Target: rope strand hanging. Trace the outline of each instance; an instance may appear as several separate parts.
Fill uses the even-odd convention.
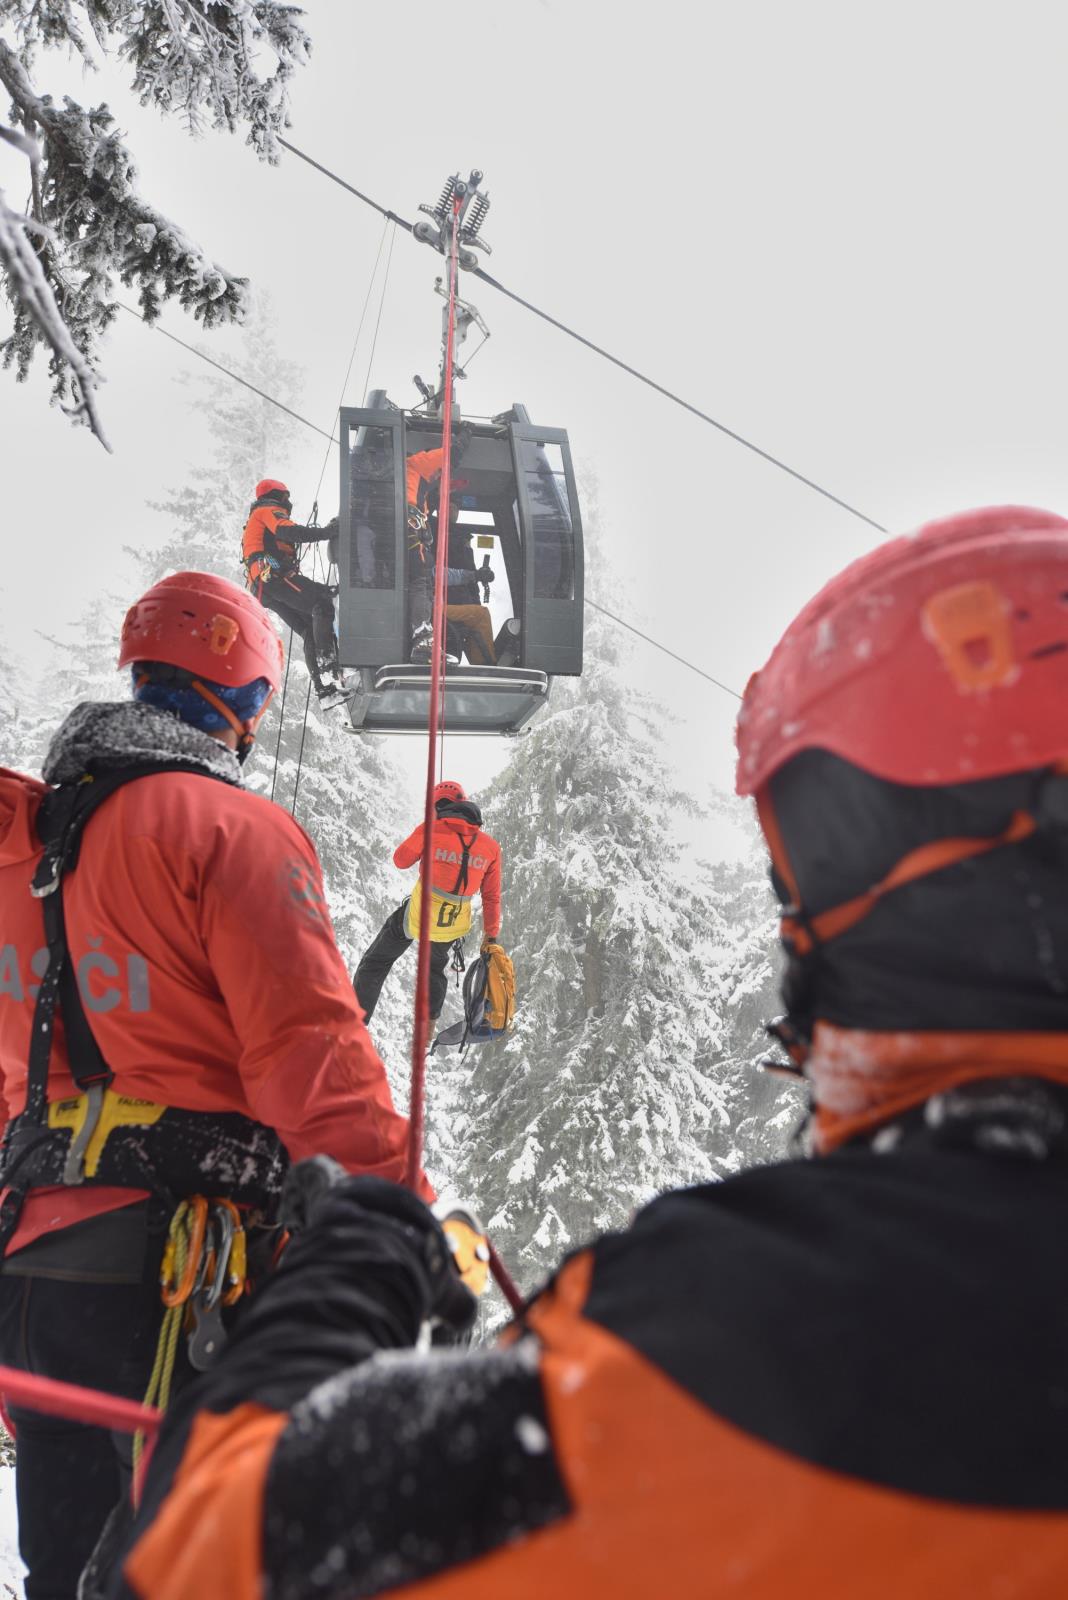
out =
[[[416,1188],[422,1163],[425,1116],[425,1072],[429,1033],[430,921],[434,807],[435,767],[444,648],[444,599],[447,538],[441,536],[441,507],[447,508],[451,488],[452,448],[451,425],[452,420],[455,311],[457,289],[459,220],[462,198],[458,193],[453,196],[449,238],[448,301],[443,378],[442,453],[439,495],[439,530],[436,549],[432,619],[433,641],[429,703],[428,748],[424,811],[423,846],[420,867],[421,884],[417,974],[413,1036],[408,1145],[406,1174],[409,1187]]]

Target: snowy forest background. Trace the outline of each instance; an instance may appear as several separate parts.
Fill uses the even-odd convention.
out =
[[[500,1044],[433,1056],[429,1071],[427,1166],[436,1185],[476,1203],[513,1274],[528,1289],[568,1251],[598,1231],[624,1224],[635,1207],[666,1187],[710,1180],[783,1153],[800,1112],[796,1090],[754,1066],[764,1049],[763,1023],[777,1012],[775,923],[764,854],[747,808],[727,795],[711,794],[702,810],[675,788],[657,747],[665,709],[637,690],[624,636],[589,612],[584,677],[556,682],[550,704],[479,802],[504,854],[504,942],[516,964],[519,1004],[515,1034]],[[52,729],[70,704],[127,693],[114,668],[118,624],[133,592],[171,571],[199,567],[240,582],[239,547],[250,487],[296,453],[295,424],[283,413],[221,377],[190,375],[190,404],[208,424],[213,452],[190,481],[169,486],[149,507],[129,556],[130,590],[93,599],[74,638],[55,639],[52,670],[25,673],[18,659],[0,660],[0,747],[4,764],[37,772]],[[392,865],[392,850],[417,820],[422,795],[405,791],[388,740],[353,737],[342,711],[322,712],[312,696],[298,645],[290,666],[281,738],[277,702],[263,727],[247,781],[295,813],[321,855],[337,936],[350,968],[409,883]],[[399,1106],[406,1106],[414,959],[410,954],[388,983],[372,1029]],[[248,336],[240,372],[250,383],[299,396],[302,373],[281,359],[263,318]],[[581,483],[588,543],[603,575],[609,544],[598,524],[595,488]],[[678,841],[702,837],[706,829],[714,848],[707,860]],[[333,456],[322,499],[332,511]],[[444,1019],[459,1014],[459,995],[452,990]],[[462,763],[450,758],[450,775],[463,779]],[[599,591],[610,598],[611,570]]]

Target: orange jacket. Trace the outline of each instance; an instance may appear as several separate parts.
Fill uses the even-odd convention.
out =
[[[1057,1258],[1068,1186],[1068,1162],[906,1149],[904,1154],[861,1152],[755,1170],[653,1201],[628,1228],[573,1256],[524,1314],[512,1347],[404,1356],[395,1346],[418,1336],[421,1259],[372,1214],[332,1212],[330,1228],[310,1229],[270,1283],[199,1393],[200,1411],[164,1424],[119,1594],[123,1600],[186,1600],[192,1594],[327,1600],[373,1595],[394,1600],[721,1600],[991,1600],[1062,1600],[1068,1572],[1068,1488],[1063,1471],[1063,1330],[1068,1292]],[[285,1374],[295,1329],[300,1329],[302,1371]],[[407,1325],[377,1309],[410,1304]],[[389,1360],[356,1365],[389,1346]]]
[[[477,892],[481,894],[484,932],[491,940],[499,934],[501,922],[501,856],[499,843],[474,823],[458,815],[435,819],[432,838],[432,890],[471,897]],[[420,863],[423,849],[424,828],[422,822],[394,852],[394,864],[401,870]],[[466,883],[460,884],[465,844],[468,852]]]
[[[253,507],[245,526],[242,544],[242,559],[246,564],[260,555],[271,556],[285,564],[296,564],[296,545],[284,537],[284,529],[295,526],[290,515],[277,505],[261,504]]]
[[[444,454],[443,447],[415,453],[406,458],[406,494],[408,504],[416,507],[419,503],[420,487],[422,483],[430,483],[440,470]]]
[[[305,833],[281,807],[243,789],[182,772],[138,778],[111,796],[87,825],[80,859],[64,890],[69,946],[89,1022],[121,1094],[193,1111],[241,1113],[277,1131],[292,1159],[325,1151],[351,1170],[402,1179],[407,1122],[395,1111],[382,1065],[366,1032],[332,929],[315,848]],[[4,942],[0,951],[0,1123],[23,1109],[31,1024],[44,947],[41,907],[28,890],[41,850],[33,826],[44,784],[0,768],[0,893]],[[68,1098],[77,1092],[67,1069],[60,1022],[51,1064],[48,1100]]]

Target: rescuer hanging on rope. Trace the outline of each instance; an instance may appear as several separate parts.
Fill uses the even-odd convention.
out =
[[[423,1319],[464,1320],[436,1222],[403,1191],[353,1178],[321,1190],[298,1239],[215,1370],[165,1428],[115,1600],[177,1600],[224,1590],[229,1599],[347,1600],[352,1594],[478,1600],[507,1596],[737,1597],[741,1600],[977,1600],[1000,1574],[1016,1600],[1056,1600],[1068,1573],[1068,1482],[1064,1470],[1065,1223],[1068,1218],[1068,733],[1063,712],[1068,690],[1068,520],[1026,508],[997,508],[930,525],[855,562],[802,611],[746,692],[739,723],[738,791],[755,796],[783,909],[786,1020],[777,1030],[813,1095],[812,1159],[785,1160],[653,1199],[627,1227],[571,1254],[501,1346],[441,1358],[414,1350]],[[612,1144],[628,1127],[625,1105],[596,1144],[610,1206]]]
[[[0,1361],[140,1400],[148,1387],[163,1315],[159,1280],[168,1227],[179,1201],[191,1200],[218,1254],[227,1240],[227,1281],[217,1263],[220,1301],[243,1287],[232,1245],[276,1241],[275,1211],[288,1160],[326,1151],[350,1170],[403,1178],[407,1127],[392,1105],[384,1070],[364,1027],[333,934],[315,848],[285,810],[241,786],[241,767],[281,673],[282,646],[268,616],[251,594],[216,576],[184,572],[154,585],[126,614],[118,662],[132,673],[132,702],[76,706],[57,731],[44,764],[45,783],[0,769],[0,909],[4,927],[0,995],[0,1104],[9,1118],[0,1150]],[[15,1409],[20,1549],[29,1569],[27,1596],[74,1600],[79,1574],[129,1471],[107,1432]],[[203,1350],[221,1337],[221,1307],[189,1304]],[[181,1341],[177,1376],[189,1371]]]
[[[431,964],[429,1013],[432,1021],[440,1016],[447,993],[446,967],[453,944],[466,936],[472,925],[472,902],[476,893],[481,894],[484,942],[496,941],[500,928],[501,863],[499,843],[482,829],[482,813],[457,782],[439,782],[434,791],[436,817],[432,837],[432,875],[430,917]],[[393,965],[418,936],[422,885],[417,882],[411,896],[391,914],[360,961],[353,980],[357,998],[369,1024],[385,980]],[[423,848],[424,829],[422,822],[394,852],[394,864],[402,870],[419,864]]]
[[[264,479],[256,487],[255,496],[244,531],[242,553],[247,585],[254,595],[301,638],[307,666],[319,698],[336,694],[344,687],[338,658],[333,597],[330,586],[300,574],[297,545],[325,542],[337,534],[337,518],[322,528],[296,524],[291,519],[292,502],[287,486],[278,480]]]

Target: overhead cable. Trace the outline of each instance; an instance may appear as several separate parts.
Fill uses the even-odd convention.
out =
[[[681,664],[688,668],[739,701],[744,697],[737,691],[643,632],[632,624],[585,596],[586,604]]]
[[[813,479],[790,466],[779,457],[752,441],[622,359],[510,289],[482,268],[475,268],[471,274],[477,278],[677,405],[880,533],[887,533],[887,528]],[[282,138],[280,143],[288,150],[367,205],[412,233],[412,224],[377,202],[299,148]]]
[[[196,347],[188,344],[157,325],[151,325],[138,313],[123,304],[124,309],[154,331],[162,333],[189,353],[206,362],[225,376],[251,390],[263,399],[322,436],[332,439],[335,444],[340,442],[306,418],[264,391],[249,383],[239,375],[208,356]],[[695,664],[587,597],[584,604],[599,611],[655,648],[735,698],[741,698],[735,691]],[[278,752],[276,748],[275,775],[276,781]]]
[[[171,333],[156,322],[151,322],[140,313],[122,302],[115,302],[119,307],[141,322],[152,331],[160,334],[230,378],[291,417],[335,444],[339,443],[338,438],[322,429],[281,402],[209,356]]]

